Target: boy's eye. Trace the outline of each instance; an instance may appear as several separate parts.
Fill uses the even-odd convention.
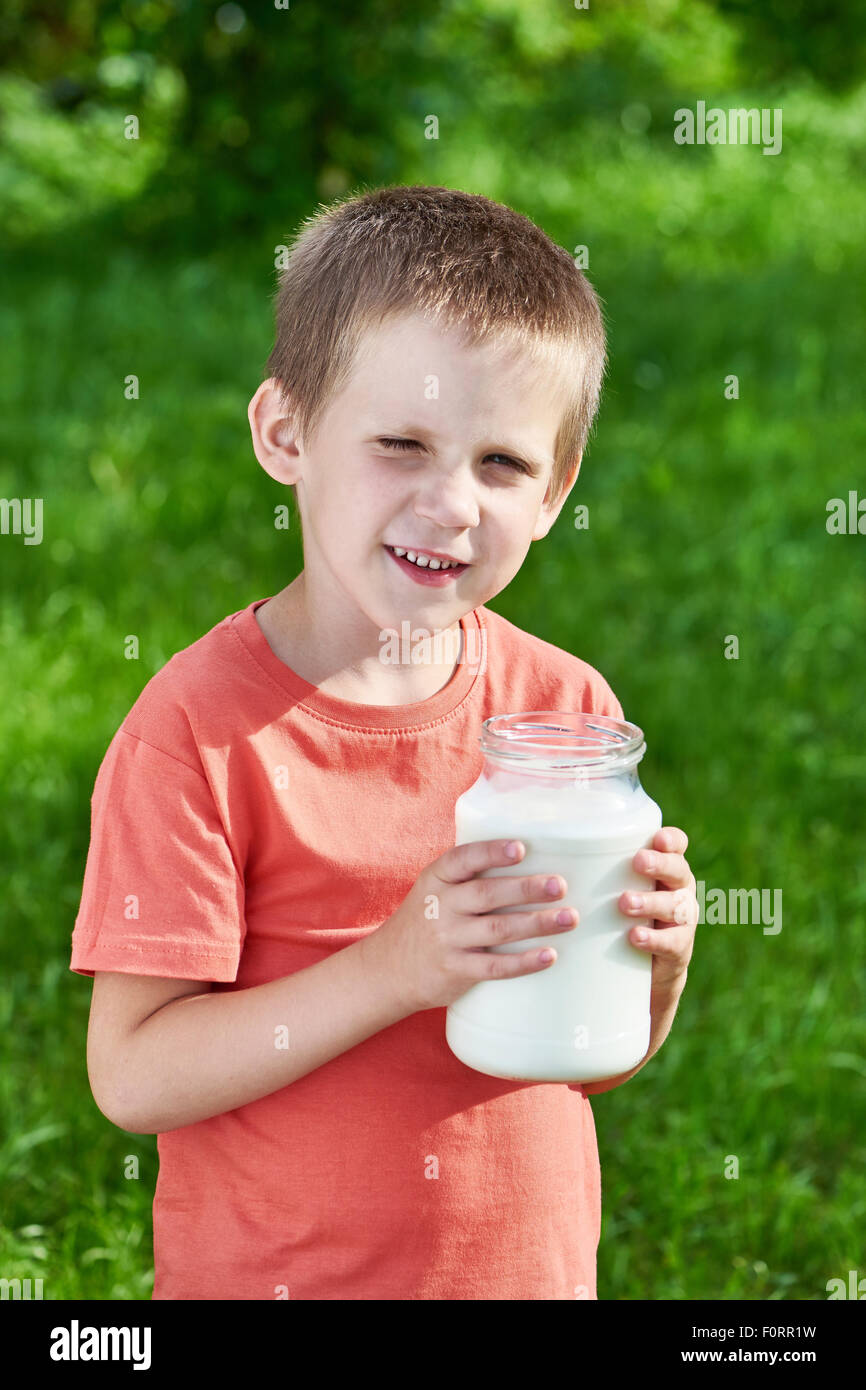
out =
[[[394,448],[400,450],[409,450],[420,447],[416,441],[406,439],[388,438],[380,438],[377,442],[387,447]]]
[[[384,437],[377,440],[378,443],[386,447],[404,451],[411,451],[422,447],[416,440]],[[525,465],[507,455],[496,453],[487,456],[488,458],[502,460],[506,465],[525,473],[529,472]]]

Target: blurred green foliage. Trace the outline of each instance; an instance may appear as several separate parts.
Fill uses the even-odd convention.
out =
[[[819,7],[783,0],[760,6],[699,0],[607,0],[603,7],[580,12],[563,0],[449,0],[430,8],[395,0],[332,0],[325,6],[300,0],[280,10],[273,5],[196,4],[191,0],[79,0],[67,6],[8,0],[0,24],[6,72],[0,90],[3,148],[0,158],[0,227],[12,237],[26,237],[110,209],[120,218],[116,234],[157,245],[221,240],[233,233],[256,235],[268,220],[296,221],[319,196],[326,199],[360,182],[407,182],[406,171],[457,151],[464,166],[520,165],[526,152],[595,127],[618,127],[623,108],[647,123],[646,140],[669,155],[671,112],[695,91],[711,102],[717,93],[760,90],[766,106],[776,85],[846,87],[863,72],[864,31],[857,5],[836,0]],[[438,145],[425,138],[425,117],[440,119]],[[137,138],[127,139],[125,121],[132,114],[139,122]]]
[[[46,1298],[148,1298],[155,1140],[110,1127],[91,1101],[84,1058],[89,989],[67,966],[89,835],[89,794],[108,741],[152,673],[227,614],[284,586],[303,563],[298,533],[272,529],[284,492],[256,466],[245,413],[271,345],[275,249],[319,200],[366,183],[436,183],[488,194],[527,213],[564,247],[589,247],[589,274],[604,300],[612,358],[600,418],[575,489],[554,529],[491,608],[600,668],[648,739],[643,785],[690,837],[689,863],[706,885],[781,888],[785,923],[777,937],[756,926],[701,927],[679,1014],[665,1047],[631,1083],[594,1100],[605,1191],[598,1294],[609,1299],[824,1299],[827,1280],[862,1266],[865,1081],[863,955],[866,878],[858,841],[866,766],[863,704],[866,537],[826,533],[826,502],[863,484],[864,117],[863,34],[856,5],[612,3],[581,11],[557,0],[449,0],[433,8],[387,3],[239,7],[151,1],[58,6],[10,1],[0,21],[6,67],[0,77],[0,228],[9,288],[0,309],[0,493],[45,499],[44,543],[1,536],[4,934],[11,961],[2,985],[0,1274],[46,1278]],[[673,144],[673,111],[698,102],[783,109],[783,150]],[[141,660],[123,660],[127,633],[140,635]],[[141,1182],[123,1178],[128,1153],[141,1157]],[[570,524],[577,503],[590,506],[589,530]],[[122,394],[128,372],[141,379],[139,402]],[[740,636],[739,660],[723,659],[726,635]],[[722,1177],[727,1154],[740,1158],[739,1180]],[[739,376],[739,399],[724,399],[725,377]],[[129,114],[141,123],[137,142],[122,137]],[[424,138],[429,114],[439,117],[439,140]]]

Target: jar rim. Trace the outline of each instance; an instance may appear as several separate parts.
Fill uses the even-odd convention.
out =
[[[646,748],[643,731],[635,724],[612,716],[554,710],[534,710],[492,716],[483,721],[479,740],[483,754],[516,768],[568,773],[573,771],[620,772],[636,765],[644,755]]]

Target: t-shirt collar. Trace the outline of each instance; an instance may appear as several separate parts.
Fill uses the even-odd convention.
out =
[[[409,704],[386,706],[361,704],[341,699],[326,693],[300,676],[274,653],[254,616],[255,611],[270,599],[264,598],[254,602],[226,619],[254,661],[303,709],[340,725],[360,729],[418,729],[452,715],[469,696],[486,668],[487,629],[481,608],[473,610],[459,619],[463,635],[461,659],[447,684],[426,700]]]

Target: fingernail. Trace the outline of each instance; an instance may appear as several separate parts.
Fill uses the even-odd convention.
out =
[[[657,864],[656,854],[650,853],[645,855],[644,862],[644,866],[646,870],[652,870],[656,868]]]
[[[550,895],[558,894],[560,890],[559,880],[554,877],[550,877],[546,882],[545,887],[545,891]]]
[[[626,903],[629,908],[640,908],[643,904],[643,898],[640,894],[634,893],[628,893],[626,896]]]
[[[505,848],[505,853],[508,858],[516,858],[519,853],[519,846],[517,842],[511,841],[513,842],[508,842]]]
[[[639,928],[634,933],[634,939],[642,942],[647,940],[647,933],[645,929]]]

